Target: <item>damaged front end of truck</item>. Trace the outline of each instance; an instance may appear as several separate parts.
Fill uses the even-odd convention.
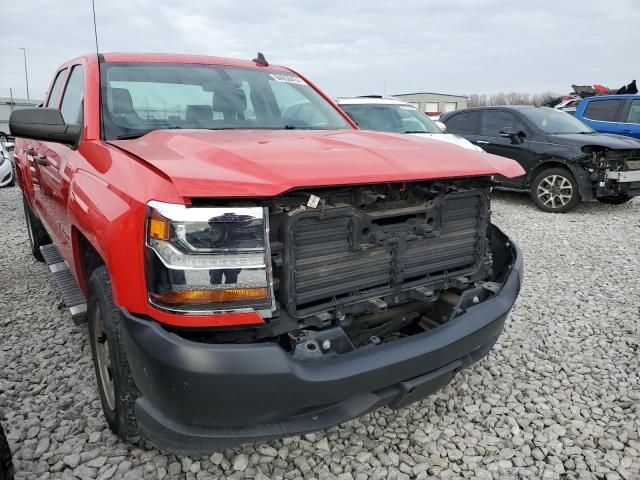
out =
[[[492,177],[483,177],[293,190],[273,198],[223,201],[192,197],[192,209],[218,212],[197,235],[180,237],[196,245],[206,235],[249,248],[254,256],[257,238],[269,239],[251,268],[225,268],[223,273],[204,275],[195,270],[178,279],[158,256],[168,254],[152,240],[148,248],[151,300],[160,309],[201,311],[206,306],[187,302],[208,288],[228,300],[224,308],[259,314],[259,323],[212,328],[186,328],[149,322],[123,311],[127,349],[135,382],[141,393],[135,407],[140,430],[162,448],[187,453],[326,428],[382,406],[398,408],[421,399],[446,385],[459,370],[483,358],[496,342],[518,294],[522,279],[522,253],[491,221],[490,196]],[[177,224],[160,232],[189,232]],[[184,303],[161,303],[183,297]],[[248,300],[249,293],[262,298]],[[161,219],[156,210],[152,219]]]
[[[489,194],[493,180],[476,178],[451,181],[414,182],[299,190],[265,201],[241,201],[237,207],[259,206],[267,210],[268,220],[272,299],[259,307],[266,321],[261,325],[233,329],[211,330],[175,329],[176,333],[186,338],[215,343],[237,343],[275,341],[295,358],[309,360],[345,353],[369,344],[386,342],[431,330],[457,317],[468,308],[494,296],[499,290],[513,260],[513,247],[500,231],[490,223]],[[201,207],[214,206],[208,199],[193,199],[194,205]],[[155,285],[152,290],[157,291],[180,287],[175,285]],[[153,278],[168,278],[156,271]]]

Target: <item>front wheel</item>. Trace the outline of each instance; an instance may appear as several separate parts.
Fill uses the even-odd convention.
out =
[[[112,293],[110,278],[104,265],[93,272],[89,281],[88,316],[88,328],[97,382],[104,416],[110,429],[125,441],[136,441],[138,437],[138,431],[134,408],[135,402],[139,395],[133,380],[123,342],[123,336],[121,320],[121,313],[114,303]]]
[[[628,202],[633,198],[625,195],[618,195],[620,196],[602,197],[597,198],[598,201],[605,204],[617,205],[621,205]]]
[[[579,203],[580,198],[576,181],[570,171],[563,168],[550,168],[544,170],[537,174],[533,180],[531,187],[531,197],[538,208],[546,212],[559,213],[564,213],[573,209]]]

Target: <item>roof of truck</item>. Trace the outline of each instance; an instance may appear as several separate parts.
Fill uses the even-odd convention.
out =
[[[640,98],[640,94],[612,94],[608,95],[597,95],[589,97],[583,98],[582,101],[594,101],[612,99],[636,99]]]
[[[111,52],[109,53],[101,53],[104,62],[109,63],[128,63],[132,62],[153,63],[173,63],[192,64],[219,65],[250,68],[262,68],[264,66],[248,59],[247,60],[222,57],[199,55],[164,53],[133,53]],[[289,70],[282,66],[269,64],[267,68]]]

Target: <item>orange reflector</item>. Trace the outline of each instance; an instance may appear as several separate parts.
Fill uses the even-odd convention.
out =
[[[157,300],[167,304],[194,304],[214,302],[224,302],[248,300],[263,300],[268,298],[268,288],[250,288],[248,289],[205,290],[180,291],[163,294],[152,293],[152,296]]]
[[[155,239],[168,241],[170,236],[170,232],[169,223],[161,219],[151,218],[149,222],[149,237]]]

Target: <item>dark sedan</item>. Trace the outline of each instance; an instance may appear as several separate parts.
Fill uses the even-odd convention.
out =
[[[532,199],[540,209],[550,212],[567,212],[576,206],[579,201],[595,199],[605,203],[620,204],[640,194],[640,141],[627,137],[598,133],[579,120],[563,112],[547,107],[521,106],[501,106],[473,108],[447,113],[440,119],[445,123],[448,132],[462,136],[490,153],[514,159],[522,165],[526,172],[523,176],[501,182],[504,188],[530,191]]]

